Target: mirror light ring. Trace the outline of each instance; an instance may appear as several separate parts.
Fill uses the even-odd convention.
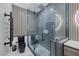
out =
[[[78,14],[79,16],[79,10],[78,10],[75,15],[75,22],[78,27],[79,25],[79,24],[77,20],[79,19],[76,17],[79,17]]]
[[[58,18],[60,22],[60,23],[55,30],[58,31],[62,25],[62,20],[60,15],[58,14],[56,14],[56,18],[57,16]]]

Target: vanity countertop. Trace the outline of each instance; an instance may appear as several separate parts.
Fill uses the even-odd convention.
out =
[[[79,42],[70,40],[68,40],[68,41],[64,43],[64,45],[75,49],[79,50]]]

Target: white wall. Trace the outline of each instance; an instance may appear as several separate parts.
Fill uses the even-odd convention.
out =
[[[0,55],[6,55],[9,51],[10,53],[10,49],[9,45],[4,46],[4,42],[10,41],[8,39],[10,31],[8,30],[10,29],[9,24],[9,20],[8,22],[9,17],[4,17],[4,13],[9,13],[11,10],[11,4],[1,3],[0,4]]]

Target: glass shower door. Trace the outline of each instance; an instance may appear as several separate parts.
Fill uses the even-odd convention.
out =
[[[28,23],[32,23],[30,24],[28,24],[28,28],[29,28],[28,33],[29,38],[30,36],[30,39],[28,38],[29,46],[32,51],[35,55],[44,56],[50,56],[51,54],[51,40],[55,40],[55,25],[54,20],[55,22],[55,16],[56,12],[55,12],[53,7],[51,4],[49,5],[44,9],[38,13],[34,14],[36,13],[31,12],[30,11],[31,15],[27,16]],[[31,18],[31,16],[34,17],[34,22],[36,23],[32,24],[33,21],[29,21]],[[32,25],[33,26],[34,24],[34,30],[33,27],[30,27]],[[55,53],[54,51],[52,55],[55,55]],[[31,30],[33,31],[30,31]],[[55,48],[54,49],[55,51]]]
[[[28,32],[30,33],[29,37],[30,35],[30,40],[28,38],[29,43],[30,41],[29,45],[30,48],[34,54],[34,55],[45,56],[53,56],[57,55],[58,52],[60,56],[61,51],[60,53],[57,51],[59,49],[56,49],[60,47],[57,47],[57,40],[56,39],[66,38],[65,37],[65,22],[64,24],[65,18],[65,4],[48,4],[45,8],[38,13],[33,14],[35,13],[32,14],[35,20],[33,21],[37,21],[33,24],[31,25],[34,25],[34,29],[35,27],[34,31],[31,31],[29,30],[33,28],[31,27],[30,26]],[[28,21],[30,19],[28,16]],[[31,24],[33,22],[32,20]]]

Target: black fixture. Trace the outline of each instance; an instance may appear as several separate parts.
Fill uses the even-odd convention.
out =
[[[10,17],[9,22],[10,20],[10,38],[7,38],[11,41],[10,42],[6,42],[5,41],[4,46],[7,44],[10,44],[10,47],[12,47],[13,35],[13,21],[12,12],[9,13],[11,14],[8,14],[4,13],[4,16],[9,16]]]
[[[12,51],[16,51],[17,50],[17,46],[15,45],[12,46]]]
[[[19,36],[18,39],[18,49],[20,53],[23,53],[25,50],[25,41],[24,36]]]
[[[36,38],[36,34],[31,34],[31,43],[34,44],[38,43],[38,40]]]

